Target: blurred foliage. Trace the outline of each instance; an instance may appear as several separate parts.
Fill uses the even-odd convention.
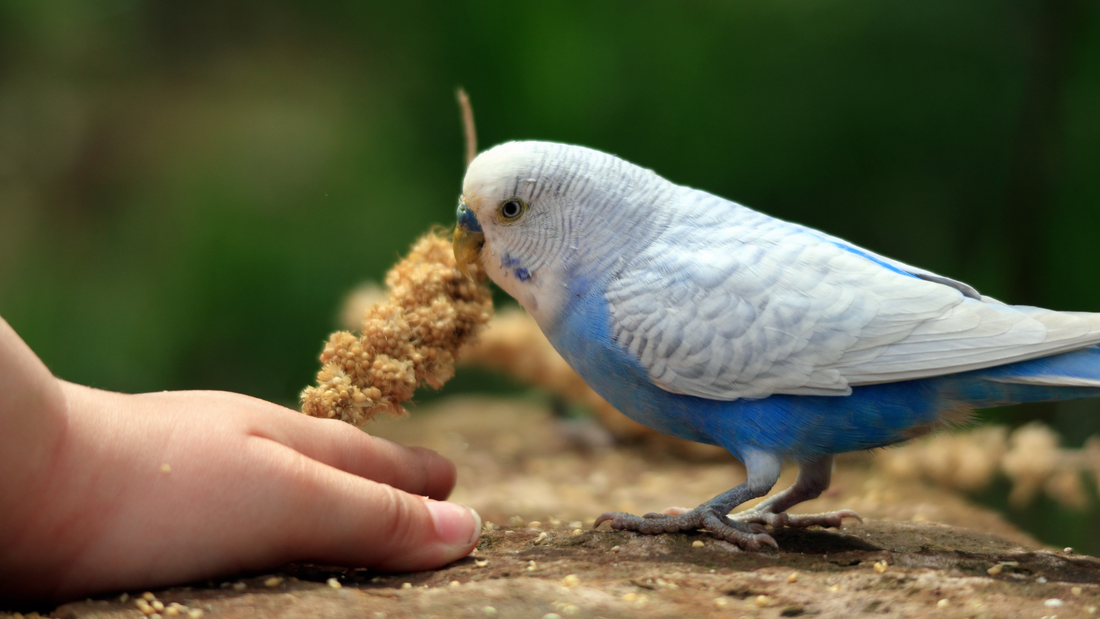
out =
[[[1007,302],[1100,312],[1100,5],[1083,0],[843,0],[748,2],[287,2],[0,0],[0,312],[61,378],[121,391],[197,388],[229,389],[293,405],[299,390],[312,381],[321,344],[334,326],[341,296],[364,278],[377,278],[432,223],[450,224],[463,170],[461,133],[452,90],[461,83],[472,94],[482,147],[522,137],[578,143],[618,154],[669,178],[835,234],[893,257],[963,280]],[[1088,402],[1013,408],[986,414],[1012,424],[1039,417],[1054,426],[1072,446],[1100,430],[1100,403]],[[1049,540],[1100,551],[1100,539]],[[1056,535],[1086,535],[1077,525]]]

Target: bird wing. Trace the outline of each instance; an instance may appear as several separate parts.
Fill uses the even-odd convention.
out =
[[[1100,341],[1100,315],[1006,305],[980,296],[969,286],[879,256],[816,231],[778,220],[702,192],[689,191],[658,239],[629,260],[624,257],[604,292],[610,309],[613,338],[639,360],[651,380],[666,391],[715,399],[762,398],[773,394],[848,395],[852,386],[913,379],[980,369],[1067,351]]]

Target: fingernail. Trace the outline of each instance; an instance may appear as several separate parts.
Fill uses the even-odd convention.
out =
[[[474,544],[479,539],[481,531],[481,519],[477,512],[471,508],[462,504],[440,501],[427,501],[427,506],[431,514],[437,534],[443,542],[452,545],[465,547]]]

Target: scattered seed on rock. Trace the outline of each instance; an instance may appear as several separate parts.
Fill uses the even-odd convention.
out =
[[[720,597],[713,600],[714,605],[718,608],[723,608],[728,606],[729,602],[727,598],[723,597]]]
[[[626,602],[633,602],[638,599],[638,595],[634,592],[630,592],[623,595],[621,599]]]
[[[1079,596],[1081,595],[1083,590],[1081,586],[1075,586],[1071,588],[1071,593],[1075,596]]]
[[[692,542],[692,547],[696,548],[700,548],[704,547],[704,542],[700,540],[696,540]]]
[[[540,535],[536,538],[535,543],[540,543],[547,539],[549,536],[547,532],[544,531],[539,534]]]
[[[759,608],[761,608],[770,605],[771,599],[766,595],[758,595],[754,601],[754,605]]]
[[[509,525],[514,528],[521,528],[525,526],[525,522],[523,518],[517,515],[513,515],[509,520]]]
[[[574,574],[570,574],[563,578],[562,582],[563,586],[568,587],[574,587],[580,584],[580,578]]]
[[[787,580],[788,583],[792,583],[792,584],[798,581],[799,576],[798,572],[792,572],[792,573],[788,575]]]
[[[156,599],[156,597],[153,593],[149,592],[144,592],[141,597],[147,602],[151,602]]]
[[[412,587],[411,583],[407,582],[406,582],[402,584],[401,588],[404,589],[411,589]]]
[[[337,589],[342,588],[342,585],[337,578],[329,578],[326,582],[327,586],[331,588]],[[410,583],[404,583],[407,585]]]
[[[489,564],[489,560],[487,559],[483,559],[485,560],[475,560],[475,567],[482,568],[488,565]]]
[[[1066,554],[1073,554],[1075,550],[1071,547],[1065,547],[1062,551]]]
[[[537,565],[535,561],[531,559],[528,563],[527,568],[526,566],[527,571],[534,571],[537,569]]]
[[[945,608],[949,606],[950,604],[949,600],[945,598],[944,599],[940,599],[937,603],[937,607],[941,608]]]
[[[881,574],[885,573],[888,568],[888,564],[885,560],[881,560],[873,564],[873,568],[876,573]]]
[[[541,528],[542,524],[540,521],[532,521],[527,523],[526,527],[536,529]]]
[[[575,528],[572,533],[573,536],[581,535],[583,531],[581,529],[577,528]]]
[[[1051,598],[1044,601],[1043,606],[1050,608],[1056,608],[1061,607],[1065,604],[1061,599],[1055,598]]]
[[[454,587],[460,587],[461,583],[456,580],[452,580],[454,581],[450,581],[449,586],[453,588]]]
[[[486,606],[481,609],[484,615],[491,616],[495,616],[498,610],[491,606]]]
[[[999,563],[987,569],[987,574],[991,576],[995,576],[1001,573],[1003,569],[1003,564]]]
[[[274,588],[279,586],[283,582],[282,578],[276,576],[272,576],[264,581],[264,585],[269,588]]]
[[[616,545],[611,548],[611,552],[619,552],[620,548],[620,546]]]

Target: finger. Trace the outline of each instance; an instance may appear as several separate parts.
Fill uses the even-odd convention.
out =
[[[441,500],[446,498],[453,489],[456,479],[456,470],[453,463],[431,450],[420,447],[407,447],[382,438],[374,437],[342,421],[317,419],[298,414],[286,420],[288,432],[278,432],[271,426],[260,429],[256,432],[289,447],[312,459],[344,471],[398,488],[407,492]]]
[[[369,435],[345,422],[312,418],[287,408],[259,399],[239,394],[213,391],[143,393],[136,398],[174,401],[192,420],[196,416],[190,412],[200,408],[203,414],[218,416],[225,419],[240,419],[245,433],[277,442],[297,451],[309,458],[355,475],[390,485],[408,492],[444,500],[454,487],[456,476],[455,466],[448,460],[428,449],[407,447]]]
[[[274,452],[270,457],[283,463],[290,482],[280,485],[289,508],[278,511],[288,521],[279,526],[279,530],[292,532],[284,538],[287,560],[305,560],[346,565],[367,566],[389,571],[412,571],[433,569],[467,556],[475,547],[481,531],[481,520],[475,511],[462,505],[428,499],[309,460],[291,448],[260,438],[257,450]]]

